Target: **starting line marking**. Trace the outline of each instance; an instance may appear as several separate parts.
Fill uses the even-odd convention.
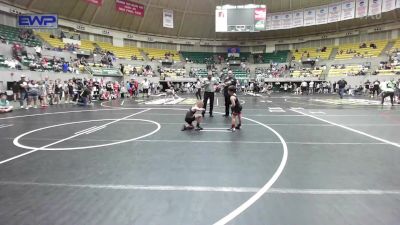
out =
[[[3,128],[5,128],[13,126],[13,124],[0,124],[0,129]]]
[[[224,130],[218,129],[207,129],[199,130],[202,132],[231,132],[229,133],[233,132],[227,129],[229,128],[224,128]]]
[[[24,182],[6,181],[0,181],[0,185],[4,186],[8,185],[23,186],[55,187],[66,188],[83,188],[96,189],[119,190],[129,190],[136,191],[134,190],[151,191],[175,191],[198,192],[218,192],[241,193],[255,193],[260,189],[255,187],[223,187],[201,186],[179,186],[157,185],[111,185],[89,184],[77,184],[55,183]],[[367,189],[363,190],[357,189],[297,189],[275,188],[271,188],[268,192],[268,194],[289,194],[312,195],[400,195],[400,190],[383,190]]]
[[[310,111],[310,113],[315,114],[321,114],[325,115],[327,113],[320,111]]]
[[[267,107],[269,108],[269,112],[285,112],[285,110],[284,110],[280,107]]]

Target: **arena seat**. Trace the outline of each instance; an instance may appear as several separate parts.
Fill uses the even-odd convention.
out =
[[[208,72],[207,69],[200,69],[196,71],[196,75],[202,77],[200,78],[204,78],[208,76]]]
[[[143,58],[143,56],[141,54],[139,49],[134,47],[128,46],[124,47],[120,47],[114,46],[110,43],[106,42],[96,42],[96,44],[100,46],[101,49],[105,51],[109,51],[113,53],[117,58],[132,59],[130,58],[134,55],[136,56],[138,60],[142,60]]]
[[[368,58],[374,57],[378,57],[382,52],[388,43],[388,41],[386,40],[376,40],[378,41],[365,42],[367,46],[367,48],[360,48],[360,43],[356,43],[344,44],[340,45],[338,52],[335,58],[335,60],[340,60],[351,59],[360,55],[359,57]],[[371,43],[374,43],[377,47],[376,49],[369,47]],[[354,53],[346,53],[348,50],[355,51]],[[341,55],[340,52],[343,51]]]
[[[19,28],[12,27],[4,25],[0,25],[0,36],[2,37],[9,42],[18,42],[24,44],[22,45],[31,46],[37,46],[37,45],[41,46],[43,44],[39,41],[41,40],[33,39],[20,40],[18,36],[19,36],[20,30]]]
[[[304,77],[320,77],[322,75],[323,71],[324,70],[294,70],[291,74],[291,76],[295,78]]]
[[[400,66],[396,66],[392,69],[378,70],[376,70],[377,74],[377,75],[384,76],[388,76],[400,74]]]
[[[332,77],[339,76],[347,76],[349,72],[350,73],[355,74],[359,73],[362,69],[363,68],[362,65],[346,65],[346,67],[342,69],[331,68],[328,73],[328,76]]]
[[[50,33],[42,32],[35,32],[35,34],[39,36],[42,40],[48,43],[51,47],[55,48],[59,47],[64,48],[65,43],[64,43],[58,38],[52,38],[50,37]]]
[[[392,52],[397,51],[395,52],[399,52],[400,50],[400,38],[398,39],[396,39],[391,49]]]
[[[301,60],[303,57],[315,59],[317,58],[326,60],[327,59],[328,59],[332,52],[333,47],[326,47],[326,51],[322,52],[315,47],[311,48],[305,48],[297,49],[297,51],[292,52],[295,60]],[[306,56],[309,54],[309,57]]]
[[[215,53],[207,52],[181,52],[184,59],[187,59],[193,62],[194,63],[200,64],[204,64],[207,63],[207,59],[213,58],[214,54]]]
[[[5,62],[5,57],[2,55],[0,55],[0,67],[8,67],[6,63]]]
[[[167,77],[176,78],[180,76],[184,76],[186,72],[184,69],[165,68],[163,73],[161,75],[165,77]]]
[[[90,41],[91,40],[86,40],[82,39],[81,42],[80,49],[83,50],[89,51],[93,51],[94,47],[94,42]]]
[[[177,62],[181,61],[180,57],[178,52],[174,50],[167,50],[151,48],[143,48],[142,50],[147,54],[149,59],[153,58],[154,56],[154,59],[159,60],[165,59],[165,55],[169,53],[172,54],[173,54],[172,59]]]
[[[264,53],[262,54],[263,62],[266,63],[274,62],[275,63],[283,63],[287,61],[287,58],[290,51],[288,50],[286,51],[278,51],[271,53]],[[258,63],[256,59],[255,62],[256,63]]]

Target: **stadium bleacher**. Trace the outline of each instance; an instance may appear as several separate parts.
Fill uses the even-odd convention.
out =
[[[400,38],[398,39],[396,39],[391,49],[391,52],[399,52],[400,50]]]
[[[363,66],[361,65],[354,64],[352,65],[347,65],[343,68],[331,68],[328,73],[328,76],[333,77],[338,76],[342,76],[355,75],[359,73],[363,68]]]
[[[178,52],[174,50],[167,50],[151,48],[144,48],[141,50],[147,54],[149,59],[153,58],[153,56],[155,60],[161,60],[165,59],[166,54],[171,54],[171,58],[176,62],[182,61],[181,60]]]
[[[141,54],[140,50],[137,48],[129,46],[123,47],[119,47],[115,46],[110,43],[106,42],[96,42],[97,45],[104,51],[109,51],[113,53],[117,58],[130,59],[133,55],[137,57],[138,60],[143,60],[143,56]]]
[[[21,43],[26,46],[40,46],[43,44],[39,41],[41,40],[33,39],[25,39],[21,40],[18,36],[19,36],[20,30],[19,28],[3,25],[0,24],[0,37],[4,38],[6,40],[11,43],[13,42],[17,42]]]
[[[323,71],[324,70],[293,70],[295,71],[291,72],[291,76],[295,78],[306,77],[320,77],[322,75]]]
[[[304,58],[317,59],[324,59],[324,60],[328,59],[331,54],[333,49],[332,46],[328,46],[330,47],[326,47],[325,51],[321,51],[321,49],[317,48],[304,48],[298,49],[293,52],[293,56],[295,60],[300,60]]]
[[[188,59],[188,60],[193,62],[194,63],[202,64],[206,64],[208,60],[206,60],[214,57],[214,53],[206,52],[181,52],[182,55],[185,60]]]
[[[272,53],[263,53],[262,56],[262,61],[260,62],[255,58],[255,63],[271,63],[269,62],[279,63],[283,63],[287,61],[287,58],[290,51],[288,50],[286,51],[276,51]]]
[[[35,34],[41,38],[41,39],[47,43],[52,47],[55,48],[59,47],[63,48],[65,43],[64,43],[58,38],[51,38],[49,33],[43,32],[35,32]]]
[[[382,52],[388,43],[388,41],[386,40],[376,40],[378,41],[365,42],[365,43],[367,47],[365,48],[360,48],[360,43],[356,43],[344,44],[340,45],[338,49],[338,53],[336,55],[335,59],[338,60],[351,59],[355,57],[364,58],[378,57]],[[372,43],[376,45],[376,48],[369,47]]]

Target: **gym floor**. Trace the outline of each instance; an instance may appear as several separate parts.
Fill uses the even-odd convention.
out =
[[[0,116],[0,224],[15,225],[169,225],[205,225],[209,224],[266,225],[340,225],[349,224],[375,225],[379,224],[398,225],[400,220],[400,144],[399,140],[400,116],[400,106],[379,105],[376,100],[351,99],[337,100],[338,96],[296,96],[275,95],[271,97],[238,96],[243,104],[243,126],[241,131],[228,132],[230,121],[219,114],[223,111],[223,99],[220,95],[216,102],[214,118],[210,118],[207,113],[203,123],[204,131],[180,131],[188,105],[182,104],[159,104],[163,97],[144,101],[122,100],[99,103],[87,108],[74,105],[63,105],[53,106],[44,111],[40,109],[19,110]],[[190,102],[193,96],[181,96]]]

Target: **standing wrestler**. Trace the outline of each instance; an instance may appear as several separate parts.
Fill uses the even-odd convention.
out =
[[[229,114],[230,103],[231,105],[230,96],[229,94],[228,91],[229,86],[233,85],[235,88],[236,84],[236,80],[233,76],[233,72],[230,70],[229,69],[227,77],[225,79],[223,85],[224,85],[224,89],[225,107],[225,114],[222,116],[227,117],[229,117],[230,113]]]

